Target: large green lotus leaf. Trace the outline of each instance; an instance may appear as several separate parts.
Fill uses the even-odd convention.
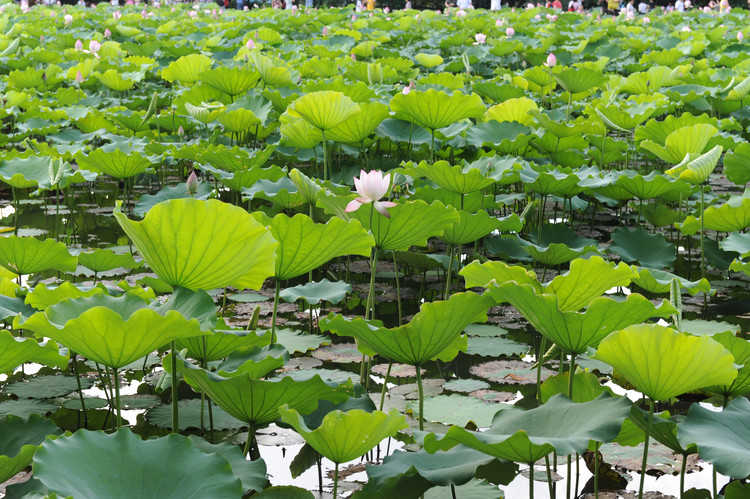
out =
[[[662,270],[638,268],[638,277],[634,278],[632,282],[643,289],[651,293],[669,293],[672,279],[676,279],[680,287],[687,290],[691,295],[695,295],[700,292],[709,293],[711,289],[710,283],[707,279],[703,278],[697,281],[691,281],[671,273]]]
[[[407,94],[398,93],[390,100],[390,107],[398,119],[405,119],[429,130],[437,130],[468,118],[481,118],[486,110],[481,98],[475,94],[467,95],[457,91],[450,95],[432,88],[425,91],[412,91]]]
[[[202,54],[190,54],[181,57],[162,70],[161,74],[162,78],[173,84],[176,80],[180,83],[190,85],[194,83],[198,80],[200,74],[209,68],[212,63],[210,58]]]
[[[449,162],[445,161],[438,161],[431,165],[422,160],[414,170],[415,175],[410,176],[424,176],[442,188],[461,195],[484,189],[494,184],[496,180],[491,177],[485,176],[482,171],[469,165],[464,166],[458,165],[451,166]]]
[[[743,186],[750,181],[750,143],[743,143],[738,146],[732,151],[728,151],[725,155],[723,161],[724,173],[728,179],[739,186]],[[0,173],[2,173],[1,168]]]
[[[609,388],[600,384],[599,378],[591,372],[578,372],[574,373],[572,400],[577,403],[588,402],[595,399],[606,391],[613,394]],[[567,395],[569,386],[569,372],[555,375],[548,378],[541,384],[541,394],[542,402],[545,403],[553,396],[559,394]]]
[[[414,58],[419,64],[428,69],[439,65],[443,63],[444,59],[438,54],[417,53]]]
[[[81,430],[70,436],[46,441],[34,455],[33,475],[52,491],[62,496],[122,498],[137,496],[143,498],[236,498],[242,495],[242,483],[233,474],[229,462],[218,453],[204,453],[194,446],[187,437],[175,434],[145,441],[125,427],[112,434]]]
[[[203,200],[208,199],[212,192],[213,188],[209,182],[199,182],[197,190],[192,196],[188,191],[186,181],[178,184],[164,188],[154,195],[146,194],[141,195],[133,208],[133,213],[142,217],[154,206],[158,203],[172,199],[178,199],[191,197],[195,199]]]
[[[0,432],[3,436],[0,446],[0,483],[4,482],[14,476],[30,464],[33,456],[41,443],[50,435],[59,435],[63,432],[48,419],[34,413],[27,419],[11,415],[0,418]]]
[[[286,176],[283,176],[276,181],[271,181],[264,179],[259,180],[251,187],[242,189],[243,200],[257,199],[266,199],[282,209],[291,211],[295,208],[304,204],[305,200],[304,196],[298,190],[297,186]]]
[[[586,450],[590,440],[605,442],[613,440],[617,435],[623,422],[630,412],[631,403],[625,398],[614,398],[605,394],[590,402],[574,403],[562,395],[553,396],[546,404],[528,411],[513,407],[506,408],[497,413],[489,430],[482,432],[473,432],[454,426],[439,441],[434,434],[425,434],[424,447],[427,452],[450,449],[459,443],[495,457],[530,464],[535,462],[554,451],[559,455],[567,455]]]
[[[510,154],[519,151],[524,151],[533,137],[530,128],[514,121],[499,122],[494,120],[471,126],[466,132],[466,143],[478,148],[487,147],[492,147],[502,154]]]
[[[87,156],[80,153],[76,155],[76,159],[81,168],[100,173],[105,173],[113,177],[120,179],[125,179],[133,177],[147,171],[152,164],[150,159],[137,152],[133,152],[129,154],[119,149],[107,151],[100,148],[89,153]]]
[[[676,164],[680,164],[688,154],[699,155],[704,153],[706,147],[718,131],[714,126],[707,124],[697,124],[690,126],[681,128],[671,133],[667,138],[664,146],[649,140],[644,140],[640,143],[640,147],[652,153],[659,158],[669,163]]]
[[[322,137],[320,130],[315,128],[302,118],[299,118],[287,123],[283,123],[280,128],[281,137],[281,144],[297,148],[312,149],[321,143]]]
[[[671,178],[656,171],[654,171],[649,174],[644,176],[635,172],[626,172],[617,178],[615,185],[624,189],[635,197],[642,200],[650,199],[667,194],[688,196],[691,190],[690,186],[685,181]]]
[[[130,253],[118,254],[111,250],[103,249],[94,249],[94,250],[83,252],[78,255],[78,263],[95,272],[102,272],[119,268],[136,269],[139,265]]]
[[[457,210],[436,201],[429,205],[423,201],[418,200],[401,203],[392,208],[387,208],[392,217],[386,218],[376,213],[372,218],[372,227],[370,217],[370,205],[361,206],[357,211],[347,214],[350,218],[358,220],[366,230],[370,231],[375,240],[375,245],[382,250],[408,250],[412,245],[425,246],[429,238],[441,235],[445,229],[460,220]],[[319,200],[332,198],[325,198],[321,196]],[[344,200],[348,198],[337,198]]]
[[[573,94],[582,93],[602,85],[606,81],[602,72],[584,68],[564,68],[561,72],[551,74],[566,92]]]
[[[227,110],[218,116],[217,121],[227,130],[232,133],[239,133],[247,131],[251,126],[260,124],[260,120],[255,115],[252,111],[245,109]]]
[[[103,73],[95,72],[93,75],[101,84],[108,88],[119,92],[123,92],[132,89],[138,81],[136,80],[125,78],[117,69],[109,69]]]
[[[493,120],[499,122],[516,122],[526,126],[532,126],[534,123],[534,117],[530,112],[539,109],[535,102],[527,97],[518,97],[509,99],[488,109],[486,116],[486,121]]]
[[[718,119],[707,114],[696,116],[687,111],[679,116],[673,115],[667,115],[663,121],[658,121],[654,119],[649,120],[645,125],[640,127],[635,131],[634,138],[636,144],[638,144],[643,140],[647,139],[660,145],[664,145],[668,136],[675,131],[684,127],[701,123],[710,124],[717,127],[720,127]]]
[[[743,100],[747,95],[750,90],[750,77],[743,80],[735,85],[728,93],[726,97],[727,100]]]
[[[719,206],[710,206],[706,208],[702,216],[705,229],[720,232],[730,232],[741,231],[750,226],[750,198],[740,197],[733,197],[723,204]],[[700,220],[692,216],[688,216],[680,227],[682,233],[688,235],[696,234],[700,229]]]
[[[654,400],[664,400],[675,397],[686,392],[713,385],[729,385],[736,379],[737,370],[734,366],[734,358],[728,350],[708,336],[689,336],[664,326],[645,324],[629,326],[612,334],[601,342],[594,358],[612,365],[619,373],[640,391]]]
[[[630,228],[626,227],[617,227],[612,233],[611,237],[613,242],[609,247],[609,251],[618,253],[625,262],[637,262],[645,267],[654,268],[671,268],[676,258],[674,245],[666,241],[665,237],[660,234],[653,234],[648,232],[641,227]]]
[[[361,112],[353,115],[335,127],[329,130],[326,135],[327,139],[332,141],[358,145],[362,143],[373,134],[382,121],[389,116],[389,111],[388,106],[377,101],[359,103]]]
[[[557,295],[559,309],[565,311],[575,311],[587,306],[591,301],[600,296],[606,291],[614,287],[627,286],[632,279],[637,275],[635,269],[623,263],[615,265],[595,255],[588,259],[577,259],[572,261],[568,272],[555,278],[544,286],[545,292]]]
[[[270,344],[270,333],[256,334],[256,331],[236,330],[215,330],[212,335],[202,336],[197,336],[179,339],[175,343],[180,350],[185,348],[189,357],[195,359],[203,359],[205,355],[207,362],[217,361],[225,358],[237,349],[251,349],[256,346],[261,347]]]
[[[313,305],[317,305],[323,301],[326,301],[335,304],[339,303],[345,299],[347,293],[351,293],[352,289],[352,285],[344,281],[340,281],[332,282],[325,278],[318,282],[311,282],[303,285],[299,285],[281,290],[280,297],[287,302],[292,303],[302,298],[307,304]]]
[[[37,187],[40,189],[47,189],[51,187],[50,168],[50,164],[51,158],[46,156],[30,156],[26,158],[18,157],[0,160],[0,180],[16,188],[23,189]]]
[[[220,376],[227,377],[233,377],[243,375],[249,375],[251,379],[259,379],[264,377],[272,371],[282,366],[289,361],[289,352],[282,345],[260,347],[256,346],[249,349],[234,350],[223,362],[216,367],[216,371]]]
[[[193,428],[199,429],[207,427],[210,420],[208,405],[197,398],[179,400],[178,404],[179,412],[179,427],[181,431]],[[148,422],[161,428],[171,429],[173,425],[172,405],[161,404],[148,409],[144,415]],[[211,409],[215,430],[237,430],[246,427],[245,423],[235,418],[213,403]],[[169,377],[163,377],[165,381],[169,382]],[[201,419],[201,410],[204,414]]]
[[[713,393],[718,393],[733,398],[750,392],[750,366],[747,361],[750,361],[750,342],[743,338],[737,337],[734,331],[726,331],[711,335],[713,339],[723,345],[733,356],[735,360],[735,364],[743,367],[739,368],[737,377],[731,385],[715,386],[706,387],[706,390]]]
[[[65,244],[51,239],[40,240],[33,237],[7,236],[9,237],[0,237],[0,265],[16,274],[32,274],[48,270],[57,270],[66,272],[75,271],[78,259],[69,253]]]
[[[269,231],[243,209],[215,200],[176,199],[158,204],[152,208],[142,222],[131,221],[122,213],[118,204],[114,214],[149,266],[159,277],[174,287],[180,286],[190,289],[212,289],[231,286],[241,289],[247,288],[259,289],[266,278],[271,277],[274,273],[277,243]]]
[[[15,318],[19,316],[26,318],[32,316],[35,310],[30,306],[24,303],[24,299],[20,297],[13,297],[2,295],[0,295],[0,320],[5,320],[9,318]]]
[[[680,443],[677,437],[677,433],[679,425],[677,420],[671,417],[669,412],[665,411],[661,413],[655,413],[652,418],[649,433],[652,438],[676,453],[681,454],[692,454],[697,452],[695,445],[691,444],[685,447]],[[633,446],[643,443],[645,439],[645,433],[649,425],[649,414],[645,411],[636,405],[632,405],[630,417],[624,423],[621,433],[616,441],[622,445]]]
[[[590,302],[586,310],[581,312],[559,310],[558,296],[551,294],[541,294],[529,285],[520,285],[514,282],[509,282],[499,286],[489,286],[488,293],[499,302],[509,302],[541,333],[569,353],[583,354],[589,347],[596,346],[613,331],[641,322],[653,317],[668,317],[677,311],[665,300],[658,308],[641,295],[632,293],[624,302],[605,297],[599,297]]]
[[[257,51],[253,51],[250,55],[262,80],[266,87],[294,87],[294,80],[298,79],[299,75],[289,69],[288,67],[275,65],[275,61],[269,57],[262,55]],[[265,93],[267,97],[272,98],[272,97]]]
[[[291,105],[291,109],[313,127],[323,131],[329,130],[341,124],[351,117],[361,112],[360,106],[353,101],[341,92],[331,91],[319,91],[306,94],[299,98]]]
[[[595,108],[597,114],[607,128],[621,132],[629,132],[637,127],[647,120],[657,111],[656,106],[651,103],[643,103],[639,105],[628,107],[624,107],[614,104],[605,106],[601,104]]]
[[[199,73],[197,77],[200,82],[224,93],[233,98],[245,92],[250,88],[255,86],[259,79],[259,75],[255,72],[239,67],[230,68],[228,67],[219,67],[221,68],[211,69]]]
[[[225,112],[226,108],[223,104],[219,102],[203,103],[197,106],[188,102],[184,104],[186,112],[192,117],[204,125],[207,125],[217,119],[221,114]]]
[[[580,237],[565,224],[544,225],[541,234],[541,239],[537,240],[536,231],[530,236],[534,242],[530,242],[523,239],[516,234],[515,239],[520,247],[535,260],[549,267],[571,261],[587,253],[597,253],[596,240]]]
[[[269,483],[266,475],[267,471],[266,463],[261,459],[253,461],[248,461],[241,451],[238,446],[224,442],[217,444],[212,444],[204,439],[191,434],[188,438],[194,446],[206,454],[216,453],[225,458],[230,464],[234,476],[241,480],[244,491],[260,491],[266,488]]]
[[[723,149],[722,145],[717,145],[709,151],[694,158],[692,154],[688,154],[681,163],[666,171],[665,173],[672,176],[689,182],[694,185],[701,184],[706,181],[715,168],[721,156]]]
[[[149,308],[147,303],[129,292],[119,297],[111,297],[107,295],[95,295],[91,297],[65,300],[36,314],[19,325],[23,328],[34,331],[37,335],[52,338],[89,359],[113,368],[121,368],[176,339],[204,334],[197,319],[188,320],[168,304],[159,307]]]
[[[443,235],[438,237],[442,240],[452,245],[461,245],[471,243],[478,240],[495,231],[499,231],[506,232],[510,231],[517,232],[521,230],[523,226],[521,219],[516,214],[512,214],[509,218],[502,219],[491,216],[486,211],[482,210],[474,214],[463,210],[459,211],[460,221],[445,230]]]
[[[523,267],[515,265],[509,265],[500,261],[488,261],[481,264],[476,259],[459,271],[459,275],[463,276],[466,282],[466,288],[481,287],[486,287],[494,281],[497,284],[502,284],[509,281],[514,281],[520,284],[529,284],[539,289],[539,284],[535,273]]]
[[[271,423],[279,417],[279,407],[285,404],[303,414],[311,412],[317,407],[319,400],[325,399],[337,403],[342,402],[349,396],[342,391],[330,387],[317,375],[303,381],[296,381],[289,377],[268,381],[253,379],[247,373],[229,378],[225,378],[178,359],[178,369],[183,375],[188,383],[204,392],[226,412],[240,420],[257,427]]]
[[[9,330],[0,331],[0,373],[7,373],[13,370],[20,365],[29,362],[34,362],[63,369],[67,366],[69,356],[60,354],[58,345],[53,341],[49,341],[41,345],[35,338],[17,338],[12,335]]]
[[[320,454],[337,464],[347,462],[367,453],[384,439],[393,436],[399,431],[408,427],[404,416],[399,414],[397,410],[393,409],[387,414],[380,411],[367,412],[357,409],[344,412],[337,410],[328,413],[317,428],[312,431],[297,411],[286,406],[279,407],[280,419],[290,425]]]
[[[304,214],[298,214],[293,217],[280,214],[273,218],[270,227],[271,234],[279,242],[274,275],[277,279],[287,280],[304,274],[337,257],[345,255],[354,255],[369,256],[375,240],[356,222],[347,222],[339,218],[334,217],[324,224],[318,224]]]
[[[743,397],[738,397],[729,403],[727,407],[721,412],[716,412],[696,404],[692,404],[687,417],[678,427],[677,434],[680,443],[684,445],[697,444],[699,457],[712,464],[718,472],[733,478],[743,479],[750,475],[750,401]]]
[[[470,292],[453,294],[448,300],[422,304],[420,310],[408,324],[394,328],[385,328],[377,321],[368,322],[361,318],[347,319],[340,315],[332,315],[321,320],[319,325],[322,331],[331,331],[335,334],[355,337],[359,346],[379,354],[395,362],[418,365],[437,358],[448,361],[455,357],[459,350],[465,350],[466,340],[460,336],[464,328],[471,323],[484,320],[487,310],[493,303],[491,298]]]

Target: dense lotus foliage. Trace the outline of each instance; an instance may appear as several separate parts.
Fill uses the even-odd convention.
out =
[[[353,8],[226,11],[212,4],[147,7],[34,7],[0,4],[0,322],[0,479],[7,497],[307,497],[324,488],[356,497],[576,497],[586,493],[649,488],[692,497],[748,497],[750,384],[747,295],[750,270],[750,142],[750,49],[746,11],[696,11],[635,17],[561,13],[545,9],[356,12]],[[685,477],[701,460],[721,474],[686,492]],[[645,473],[679,475],[679,485],[645,484]]]

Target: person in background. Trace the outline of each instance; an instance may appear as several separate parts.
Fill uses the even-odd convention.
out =
[[[367,0],[367,10],[369,11],[373,11],[375,7],[375,0]]]
[[[355,11],[358,12],[362,12],[363,8],[364,10],[364,4],[363,6],[362,0],[357,0],[355,6]]]
[[[650,8],[648,4],[645,0],[641,0],[641,1],[638,5],[638,12],[641,14],[646,14],[649,12]]]
[[[676,1],[674,5],[674,10],[677,12],[683,13],[685,9],[685,4],[683,0],[676,0]]]
[[[467,10],[473,8],[472,1],[473,0],[457,0],[457,7],[462,10]]]
[[[491,0],[490,5],[490,9],[495,11],[501,9],[501,0]]]
[[[408,10],[412,9],[412,5],[411,0],[407,0],[405,4],[404,10]]]
[[[553,0],[552,5],[551,3],[551,8],[558,10],[562,10],[563,7],[562,4],[561,0]]]

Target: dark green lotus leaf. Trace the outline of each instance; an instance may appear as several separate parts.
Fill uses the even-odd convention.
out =
[[[345,255],[354,255],[369,256],[374,242],[373,238],[357,222],[347,222],[339,218],[331,218],[326,224],[318,224],[304,214],[298,214],[292,217],[279,213],[271,222],[270,229],[272,236],[280,243],[277,252],[275,278],[285,280],[302,275],[334,258]]]
[[[478,427],[486,427],[490,425],[494,416],[501,408],[498,404],[483,402],[478,397],[456,394],[440,395],[428,396],[424,401],[424,420],[463,427],[471,422]],[[420,417],[418,400],[413,400],[407,407],[407,411],[410,411],[415,419]]]
[[[94,249],[94,250],[83,252],[78,255],[78,263],[95,272],[102,272],[119,268],[136,269],[139,265],[133,258],[132,254],[128,253],[120,254],[111,250],[101,249]]]
[[[576,372],[574,376],[573,391],[573,396],[571,400],[577,403],[589,402],[595,399],[605,392],[614,395],[610,389],[600,384],[599,378],[595,375],[589,372]],[[541,384],[541,394],[542,400],[545,404],[552,396],[559,394],[568,395],[569,372],[555,375],[548,378]]]
[[[53,423],[40,415],[32,415],[26,419],[12,415],[0,418],[0,432],[4,436],[0,445],[0,483],[4,482],[14,476],[30,464],[33,456],[41,443],[50,435],[59,435],[63,432]]]
[[[639,323],[653,317],[667,317],[677,312],[670,303],[664,300],[658,308],[641,295],[632,293],[624,302],[601,296],[591,301],[585,311],[578,312],[560,310],[558,296],[551,294],[541,294],[530,285],[509,282],[498,286],[489,286],[488,293],[499,302],[509,302],[541,333],[569,353],[581,354],[587,351],[588,347],[595,346],[613,332],[630,325]]]
[[[680,443],[685,446],[692,444],[696,444],[698,448],[698,455],[705,461],[711,463],[718,472],[733,478],[743,479],[750,475],[750,429],[747,422],[750,418],[750,401],[743,397],[738,397],[729,403],[727,407],[721,412],[716,412],[696,404],[691,405],[687,418],[678,426],[677,435]]]
[[[24,328],[33,331],[40,336],[52,338],[89,359],[113,368],[120,368],[179,338],[204,334],[197,319],[188,320],[168,303],[158,308],[150,308],[145,301],[129,293],[117,297],[95,295],[90,297],[66,300],[36,314],[20,325]]]
[[[430,144],[431,140],[431,133],[420,126],[405,120],[388,118],[380,124],[376,130],[376,135],[383,138],[387,138],[395,143],[405,142],[415,145],[426,144]]]
[[[433,89],[429,89],[425,91],[412,91],[408,94],[398,93],[392,98],[390,104],[391,110],[395,112],[397,118],[407,120],[429,130],[435,130],[446,127],[456,122],[469,118],[481,118],[485,113],[486,109],[480,97],[475,94],[467,95],[457,91],[450,96],[444,92]]]
[[[475,260],[460,270],[459,275],[463,276],[466,282],[466,288],[481,287],[487,287],[493,281],[497,284],[502,284],[509,281],[514,281],[520,284],[529,284],[539,288],[536,274],[523,267],[515,265],[509,265],[500,261],[490,261],[480,264],[480,262]]]
[[[230,67],[221,67],[214,69],[209,69],[198,74],[197,77],[200,82],[224,93],[233,98],[245,92],[250,88],[256,86],[260,76],[256,73],[240,67],[228,68]]]
[[[581,192],[586,189],[580,183],[585,176],[582,170],[574,172],[567,168],[563,171],[554,169],[547,171],[539,171],[527,167],[519,171],[521,181],[522,181],[527,189],[536,193],[544,195],[556,195],[566,197],[571,197]]]
[[[597,253],[596,241],[579,236],[564,224],[548,224],[543,226],[540,239],[536,233],[530,234],[531,242],[527,241],[516,236],[517,241],[533,258],[547,266],[558,265],[572,260],[586,253]]]
[[[183,182],[173,186],[169,186],[164,188],[154,195],[145,194],[140,197],[133,208],[133,213],[142,217],[154,206],[160,202],[172,199],[178,199],[191,197],[195,199],[202,200],[208,199],[212,191],[212,185],[208,182],[199,182],[197,192],[191,196],[188,191],[186,183]]]
[[[512,153],[525,150],[529,142],[532,140],[533,136],[529,127],[516,122],[499,122],[495,120],[475,125],[469,128],[466,133],[466,143],[478,148],[485,147],[493,147],[501,153]]]
[[[551,74],[565,91],[571,94],[578,94],[599,86],[605,83],[605,78],[602,72],[584,68],[569,68],[564,68],[562,71]]]
[[[208,69],[212,63],[210,58],[202,54],[190,54],[181,57],[164,68],[161,73],[162,78],[172,83],[176,81],[189,85],[194,83],[199,79],[199,74]]]
[[[322,345],[327,345],[331,343],[328,337],[305,333],[301,331],[289,329],[276,329],[277,338],[277,342],[283,346],[291,353],[305,353],[311,350],[315,350]]]
[[[48,341],[41,344],[34,338],[16,338],[8,331],[0,331],[0,366],[0,373],[7,373],[12,371],[17,367],[27,362],[34,362],[63,369],[67,366],[68,360],[68,355],[61,355],[57,344],[53,341]]]
[[[432,164],[422,161],[414,169],[414,174],[410,173],[411,169],[407,169],[407,173],[414,177],[423,176],[427,178],[442,188],[461,195],[484,189],[494,184],[494,179],[484,175],[482,171],[469,165],[464,166],[458,165],[451,166],[447,161],[438,161]]]
[[[750,144],[744,143],[738,146],[732,151],[728,151],[725,155],[723,161],[724,169],[724,173],[730,181],[740,186],[744,186],[750,179]]]
[[[240,330],[215,330],[212,335],[190,337],[176,340],[176,344],[179,350],[186,349],[189,357],[195,359],[202,359],[206,357],[205,361],[212,362],[226,358],[229,354],[238,349],[248,349],[256,346],[261,347],[270,343],[270,332],[258,334],[254,331]]]
[[[459,211],[460,221],[444,231],[444,235],[438,237],[449,244],[457,246],[458,245],[468,244],[478,240],[495,231],[506,232],[519,232],[523,226],[521,219],[515,213],[504,219],[497,218],[489,215],[486,211],[482,210],[474,214],[462,210]]]
[[[494,357],[522,355],[529,351],[529,346],[506,338],[490,337],[477,337],[469,336],[468,339],[466,354],[471,355],[478,355],[486,357]]]
[[[244,491],[260,491],[268,486],[267,472],[266,463],[261,459],[253,461],[248,461],[237,446],[224,442],[217,444],[212,444],[201,438],[191,434],[188,438],[194,446],[206,454],[217,453],[226,459],[229,463],[235,477],[240,479],[242,483]]]
[[[178,369],[189,383],[204,392],[224,410],[238,419],[256,427],[271,423],[279,417],[278,408],[285,404],[302,413],[311,412],[316,408],[319,400],[324,399],[339,403],[349,397],[346,393],[330,387],[317,375],[303,381],[296,381],[289,377],[266,381],[253,379],[248,375],[240,375],[229,378],[224,378],[178,359]]]
[[[0,180],[16,188],[25,189],[36,187],[40,189],[47,189],[51,187],[51,180],[49,170],[51,158],[47,156],[30,156],[27,158],[15,157],[17,158],[4,159],[0,161]]]
[[[45,376],[37,376],[5,385],[5,392],[13,394],[20,398],[31,398],[40,399],[60,397],[70,394],[78,388],[77,382],[75,376],[55,375],[49,375]],[[81,388],[86,389],[92,386],[93,382],[86,378],[81,378]]]
[[[345,412],[337,410],[328,413],[317,428],[311,430],[297,411],[285,405],[278,409],[281,420],[290,425],[320,454],[338,464],[352,460],[367,453],[384,439],[393,436],[399,431],[408,427],[404,417],[393,408],[389,414],[379,411],[367,412],[356,409]]]
[[[314,499],[315,497],[313,493],[306,489],[299,487],[288,485],[284,486],[272,486],[255,495],[256,499]]]
[[[0,237],[0,265],[16,274],[32,274],[47,270],[58,270],[66,272],[75,270],[78,259],[69,253],[65,244],[51,239],[40,240],[33,237],[21,237],[12,235],[7,237]]]
[[[654,268],[668,268],[672,266],[676,258],[675,248],[673,244],[667,242],[663,235],[650,233],[640,227],[631,228],[625,227],[617,227],[612,233],[611,237],[613,242],[609,247],[609,251],[618,253],[625,262],[637,262],[645,267]]]
[[[724,490],[724,495],[725,499],[742,499],[750,495],[750,485],[737,480],[729,482]],[[707,493],[706,497],[710,497],[710,491],[706,490]]]
[[[46,441],[34,456],[33,475],[51,490],[63,496],[123,498],[132,496],[160,498],[235,498],[242,496],[242,483],[234,476],[227,460],[219,454],[206,454],[194,446],[187,437],[174,434],[152,440],[144,441],[125,427],[112,434],[82,430],[71,436]]]
[[[193,428],[200,429],[201,425],[201,407],[203,411],[203,420],[204,428],[209,426],[209,411],[207,403],[201,404],[201,399],[188,399],[178,401],[179,415],[179,427],[182,432]],[[158,405],[146,411],[145,416],[149,422],[161,428],[166,428],[171,429],[173,424],[172,405]],[[222,409],[214,404],[212,408],[212,413],[214,421],[214,428],[218,430],[237,430],[246,426],[247,424],[230,415]]]
[[[0,416],[14,415],[26,419],[32,415],[45,415],[53,412],[59,408],[59,405],[50,402],[46,400],[30,399],[20,399],[16,400],[10,400],[0,403]]]
[[[76,159],[81,168],[99,173],[105,173],[113,177],[120,179],[127,179],[146,172],[153,163],[151,159],[137,152],[133,152],[129,154],[119,149],[105,151],[102,147],[87,154],[89,155],[77,154]]]
[[[728,350],[708,336],[690,336],[663,326],[646,324],[629,326],[612,334],[601,342],[594,358],[610,364],[626,379],[640,391],[654,400],[664,400],[675,397],[686,392],[713,385],[729,385],[736,379],[737,370],[734,366],[734,358]]]
[[[567,311],[575,311],[587,306],[593,300],[611,288],[625,286],[637,275],[635,269],[623,263],[615,265],[597,256],[593,256],[588,259],[578,259],[571,262],[570,269],[567,273],[558,276],[544,286],[544,292],[556,294],[560,310]]]
[[[408,324],[391,329],[385,328],[377,321],[366,321],[360,318],[349,320],[340,315],[330,315],[319,322],[322,331],[331,331],[335,334],[355,337],[359,348],[375,352],[395,362],[416,365],[438,358],[445,361],[453,359],[460,350],[465,350],[466,339],[460,335],[466,325],[486,318],[486,312],[493,299],[467,292],[452,295],[449,300],[422,304],[420,310]]]
[[[313,305],[317,305],[323,301],[327,301],[334,305],[345,299],[347,293],[351,293],[352,289],[352,285],[344,281],[340,281],[332,282],[325,278],[318,282],[311,282],[303,285],[299,285],[281,290],[280,297],[287,302],[294,302],[302,298],[308,304]]]
[[[696,447],[692,444],[683,447],[681,443],[678,439],[677,434],[680,424],[665,411],[663,414],[654,414],[649,432],[651,437],[674,452],[680,454],[691,454],[696,452]],[[634,405],[631,409],[631,413],[626,423],[633,425],[640,433],[632,443],[635,445],[644,441],[645,433],[648,426],[649,413]],[[623,431],[627,430],[623,425]]]
[[[690,193],[691,189],[688,183],[683,180],[671,178],[656,171],[644,176],[636,172],[626,172],[618,177],[615,185],[624,189],[629,192],[635,197],[642,200],[650,199],[667,194],[674,194],[686,196]]]
[[[191,289],[212,289],[229,286],[243,288],[259,289],[266,278],[273,276],[277,244],[270,232],[243,209],[215,200],[176,199],[157,204],[147,214],[142,222],[131,221],[116,207],[115,216],[151,269],[171,286],[179,286]]]
[[[497,413],[489,430],[482,432],[472,432],[456,426],[452,427],[439,441],[433,433],[424,436],[424,449],[429,452],[449,449],[460,443],[494,457],[530,464],[555,451],[560,455],[567,455],[577,452],[583,452],[588,446],[590,440],[608,442],[616,437],[623,422],[630,412],[631,403],[625,398],[614,398],[605,394],[590,402],[574,403],[562,395],[553,396],[546,404],[528,411],[513,407],[506,408]]]
[[[704,278],[697,281],[691,281],[671,273],[661,270],[642,268],[638,267],[638,277],[634,278],[632,282],[648,292],[655,293],[669,293],[672,279],[676,279],[681,289],[686,289],[692,295],[702,292],[708,293],[711,289],[709,281]]]

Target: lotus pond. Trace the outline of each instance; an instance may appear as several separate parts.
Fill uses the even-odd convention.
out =
[[[750,63],[746,12],[657,15],[631,20],[537,10],[455,12],[401,11],[360,14],[350,9],[239,12],[187,5],[164,8],[21,8],[0,5],[0,94],[3,100],[0,171],[0,489],[4,497],[357,497],[631,497],[744,498],[750,496],[750,378],[747,299],[750,268],[750,145],[747,134]]]

